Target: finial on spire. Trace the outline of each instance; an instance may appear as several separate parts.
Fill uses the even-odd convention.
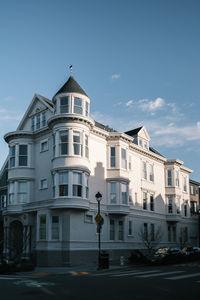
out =
[[[72,65],[70,65],[70,74],[72,77]]]

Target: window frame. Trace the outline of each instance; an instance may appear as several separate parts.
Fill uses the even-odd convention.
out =
[[[18,193],[17,197],[18,201],[19,204],[23,204],[28,202],[28,181],[24,181],[20,180],[22,181],[18,181]],[[25,191],[23,190],[20,191],[20,186],[23,184],[25,184],[26,188]],[[21,200],[21,197],[23,195],[25,195],[25,200],[24,200],[23,196]]]
[[[12,145],[11,147],[10,145],[9,152],[9,166],[10,168],[14,168],[16,163],[16,145]],[[14,163],[11,163],[12,160]],[[13,150],[14,148],[14,152]]]
[[[63,95],[62,97],[61,95],[59,99],[60,103],[60,113],[62,114],[71,112],[70,111],[70,98],[69,96],[65,96]],[[62,104],[62,100],[66,100],[67,99],[68,104]],[[67,108],[66,110],[64,109]]]
[[[59,197],[65,197],[69,196],[69,172],[67,171],[61,171],[63,172],[59,172],[58,179],[59,179],[58,182]],[[64,177],[60,178],[62,177],[60,176],[64,174],[66,174],[66,179],[67,179],[65,183],[65,179],[63,182]]]
[[[60,216],[58,215],[52,215],[51,218],[51,240],[60,240]],[[54,217],[58,218],[58,222],[53,222],[53,218],[56,218]],[[55,238],[53,235],[54,233],[55,235],[55,231],[57,231],[56,234],[57,234]],[[57,226],[54,225],[53,227],[53,224],[57,224]]]
[[[39,240],[47,240],[47,216],[46,214],[43,214],[39,215]],[[44,228],[43,226],[41,226],[42,224],[41,222],[41,218],[45,218]],[[44,233],[44,238],[43,236]]]
[[[69,131],[68,129],[66,130],[60,130],[59,133],[59,152],[60,156],[67,155],[69,155]],[[62,141],[62,137],[64,137],[67,139],[65,140],[64,138],[64,141]],[[66,151],[63,151],[64,150]]]
[[[28,145],[26,144],[19,144],[19,148],[18,159],[18,166],[21,167],[27,167],[28,165]],[[26,147],[26,154],[22,153],[21,155],[20,152],[20,148],[22,147]],[[25,163],[21,163],[24,161],[22,160],[25,159]],[[20,161],[21,159],[21,162]]]
[[[40,143],[40,152],[45,152],[49,150],[49,149],[48,145],[49,147],[48,143],[48,139],[44,139],[46,140],[42,140]],[[42,145],[43,145],[46,144],[47,146],[46,150],[45,148],[44,150]]]
[[[73,112],[74,114],[83,115],[83,99],[79,97],[74,97],[73,106]],[[76,103],[76,100],[80,100],[81,102],[81,106],[74,103]],[[76,112],[79,110],[80,108],[80,112]]]
[[[78,197],[82,198],[83,194],[83,174],[82,172],[74,171],[72,173],[72,197]],[[74,176],[76,173],[78,180],[78,182],[75,182],[75,176]],[[80,181],[79,183],[79,179],[81,179]]]
[[[48,189],[48,183],[47,178],[44,178],[40,180],[40,188],[41,190]],[[46,182],[46,184],[44,187],[43,183]]]
[[[115,168],[116,166],[116,147],[114,146],[110,146],[110,168]],[[114,150],[114,156],[112,152],[112,151]]]

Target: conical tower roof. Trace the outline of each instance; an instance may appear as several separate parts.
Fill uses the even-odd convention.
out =
[[[70,76],[66,83],[64,84],[54,96],[53,99],[56,98],[54,97],[61,93],[78,93],[84,95],[88,97],[84,90],[83,90],[73,77],[74,76]]]

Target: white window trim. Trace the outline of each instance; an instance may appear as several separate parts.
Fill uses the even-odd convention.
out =
[[[43,190],[48,189],[48,183],[47,178],[42,178],[40,181],[40,189]],[[46,187],[42,187],[42,182],[45,181],[46,181],[47,185]]]
[[[91,224],[95,223],[94,222],[94,215],[91,213],[87,213],[87,211],[84,215],[84,223]],[[87,217],[85,216],[91,216],[92,217],[92,221],[91,222],[85,218]]]
[[[45,152],[49,150],[49,148],[48,139],[45,139],[41,141],[40,144],[40,152]],[[43,143],[47,143],[47,149],[46,150],[42,150],[42,145]]]
[[[127,236],[129,237],[133,237],[134,236],[133,232],[133,219],[131,218],[132,219],[128,219],[128,225],[127,230],[128,228],[128,232]],[[131,228],[132,234],[129,234],[129,222],[131,222],[132,223],[131,227],[132,226]]]

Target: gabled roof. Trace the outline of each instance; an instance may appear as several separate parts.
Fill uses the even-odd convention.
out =
[[[144,127],[142,126],[140,127],[126,132],[124,133],[131,136],[137,135],[139,131]]]
[[[46,102],[52,107],[53,107],[53,103],[52,100],[50,100],[47,98],[38,94],[37,95]]]
[[[21,130],[21,128],[23,125],[26,119],[29,115],[33,105],[34,105],[35,101],[38,100],[43,103],[46,107],[48,107],[49,110],[53,112],[53,102],[50,100],[38,94],[35,94],[31,102],[22,119],[19,125],[18,124],[17,130]]]
[[[61,93],[78,93],[84,95],[88,97],[84,90],[83,90],[73,77],[74,76],[70,76],[66,83],[64,84],[54,96],[53,98],[53,100],[55,96]]]

